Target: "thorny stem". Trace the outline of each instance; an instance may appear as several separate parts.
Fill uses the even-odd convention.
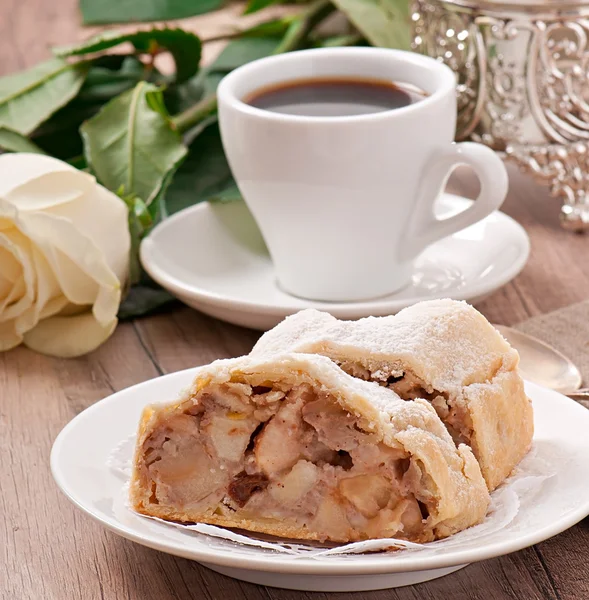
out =
[[[292,26],[287,32],[284,38],[272,54],[279,54],[298,49],[306,37],[313,29],[335,10],[335,6],[328,0],[315,0],[303,14],[301,18],[294,21]],[[217,110],[217,98],[215,93],[201,100],[172,119],[173,128],[183,133],[192,128],[205,118]]]

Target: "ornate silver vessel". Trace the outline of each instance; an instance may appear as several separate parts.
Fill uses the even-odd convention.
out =
[[[561,221],[565,227],[576,230],[589,229],[589,0],[480,0],[412,0],[413,49],[445,61],[456,72],[459,113],[457,139],[472,139],[482,142],[503,153],[550,188],[553,194],[563,199]]]

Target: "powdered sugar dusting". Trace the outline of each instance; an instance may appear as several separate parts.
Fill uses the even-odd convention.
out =
[[[252,351],[252,355],[271,354],[283,352],[316,352],[342,356],[359,360],[365,365],[372,363],[377,371],[379,361],[400,360],[436,389],[451,393],[459,393],[462,387],[473,382],[485,382],[506,356],[515,352],[484,316],[466,302],[446,299],[421,302],[403,310],[396,315],[385,317],[367,317],[353,322],[339,321],[330,315],[310,308],[286,318],[283,322],[262,336]]]

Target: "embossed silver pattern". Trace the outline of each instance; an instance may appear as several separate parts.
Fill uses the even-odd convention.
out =
[[[475,3],[468,0],[412,0],[413,49],[444,61],[455,71],[457,78],[458,111],[457,139],[472,139],[482,142],[499,151],[550,188],[552,193],[563,200],[561,216],[563,226],[576,230],[589,230],[589,0],[566,5],[540,0],[536,3],[508,4],[500,1]]]

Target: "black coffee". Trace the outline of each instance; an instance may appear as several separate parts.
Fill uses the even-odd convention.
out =
[[[296,80],[259,89],[244,99],[246,103],[257,108],[284,114],[307,116],[349,116],[376,113],[397,109],[414,103],[426,97],[424,92],[413,87],[400,85],[386,80],[341,78],[317,78]]]

